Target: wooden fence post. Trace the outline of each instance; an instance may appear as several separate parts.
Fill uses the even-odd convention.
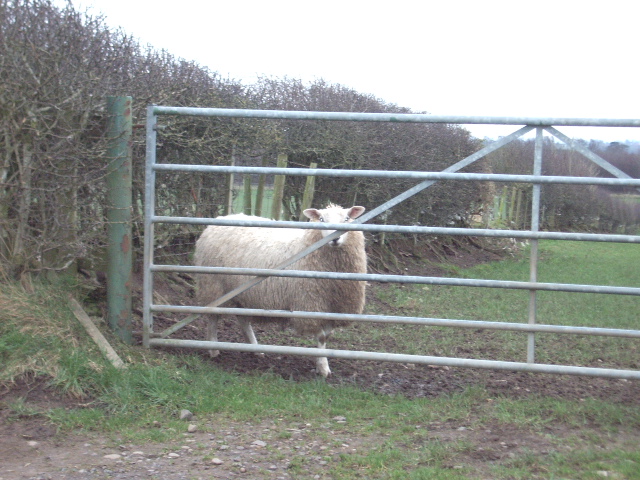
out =
[[[250,174],[244,174],[243,178],[244,192],[244,208],[243,210],[245,215],[252,215],[252,180]]]
[[[306,218],[303,212],[305,209],[310,208],[313,201],[315,186],[315,176],[309,176],[306,178],[306,182],[301,205],[301,209],[299,219],[300,221],[304,221]],[[317,168],[317,163],[310,163],[310,169],[314,169]]]
[[[272,210],[272,219],[279,220],[280,218],[284,193],[285,179],[285,175],[276,175],[274,181],[274,186]],[[288,158],[287,154],[279,154],[277,161],[277,168],[286,168],[288,162]]]
[[[233,194],[235,177],[233,172],[227,175],[227,188],[225,196],[224,215],[228,215],[233,213]],[[235,166],[235,143],[232,147],[230,166]]]
[[[254,211],[256,216],[262,216],[262,212],[264,199],[264,191],[266,179],[266,174],[260,174],[257,188],[255,206]],[[266,167],[268,162],[267,158],[268,157],[264,156],[262,162],[262,167]]]

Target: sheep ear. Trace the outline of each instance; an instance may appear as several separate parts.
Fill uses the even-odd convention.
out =
[[[303,213],[306,217],[312,220],[319,220],[321,216],[319,210],[312,208],[308,209],[304,209]]]
[[[364,213],[365,209],[365,207],[359,206],[352,206],[348,211],[348,216],[352,219],[354,219],[358,217]]]

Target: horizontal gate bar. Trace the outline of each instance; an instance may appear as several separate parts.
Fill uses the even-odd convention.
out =
[[[151,310],[157,312],[210,314],[271,317],[278,318],[310,318],[324,320],[343,320],[355,322],[402,324],[413,325],[466,328],[526,332],[570,334],[613,337],[634,338],[640,338],[640,330],[616,329],[592,327],[581,327],[558,325],[484,321],[476,320],[446,319],[423,317],[416,317],[381,315],[351,314],[322,313],[316,312],[252,309],[215,307],[201,307],[166,305],[151,305]]]
[[[193,274],[200,273],[273,277],[302,278],[381,282],[471,287],[496,288],[545,291],[627,295],[640,295],[640,288],[619,286],[584,285],[576,284],[548,283],[456,278],[400,275],[367,274],[317,271],[291,270],[244,268],[192,266],[161,265],[151,265],[151,271],[158,272],[179,272]]]
[[[277,346],[267,345],[257,345],[238,343],[200,341],[192,340],[161,339],[153,338],[149,340],[150,346],[165,347],[184,347],[202,349],[213,349],[249,352],[336,358],[403,363],[412,363],[458,367],[560,374],[593,376],[628,379],[640,379],[640,371],[557,365],[470,359],[373,352]]]
[[[439,180],[532,183],[536,189],[543,184],[554,184],[640,186],[640,179],[633,179],[579,145],[577,149],[616,178],[452,173],[536,128],[541,139],[542,128],[566,143],[568,138],[552,126],[640,127],[640,119],[436,116],[425,114],[395,114],[340,112],[315,112],[150,106],[146,112],[153,121],[147,124],[147,185],[146,206],[146,230],[153,231],[154,223],[178,223],[198,225],[230,225],[284,228],[308,228],[334,230],[327,239],[335,238],[349,230],[530,239],[543,239],[640,243],[640,236],[548,232],[520,231],[364,224],[369,220]],[[156,115],[179,115],[287,120],[314,120],[419,123],[525,125],[519,130],[493,143],[442,172],[401,172],[332,170],[297,168],[288,169],[169,164],[155,164],[155,147]],[[163,311],[183,313],[188,312],[278,317],[310,317],[324,319],[345,319],[354,321],[477,328],[545,333],[567,333],[640,339],[640,331],[589,327],[511,323],[413,317],[362,315],[224,308],[217,306],[228,300],[223,297],[210,303],[210,307],[152,305],[152,272],[181,271],[192,273],[220,273],[254,276],[246,285],[235,290],[236,294],[270,276],[361,280],[519,289],[640,295],[640,288],[626,287],[542,283],[407,276],[364,275],[359,277],[301,271],[281,270],[301,256],[321,246],[322,241],[272,270],[232,269],[209,267],[174,267],[167,265],[153,265],[153,232],[149,243],[145,239],[145,346],[167,346],[246,351],[366,360],[422,363],[438,365],[622,378],[640,378],[640,371],[599,368],[535,364],[532,358],[528,363],[508,362],[355,351],[181,340],[164,338],[197,316],[192,315],[152,338],[152,322],[147,314]],[[340,224],[311,224],[296,222],[227,222],[216,219],[154,216],[153,204],[156,173],[165,171],[224,173],[235,172],[250,174],[275,173],[293,176],[368,177],[418,179],[420,184],[369,212],[350,225]]]
[[[384,178],[426,180],[486,181],[543,184],[605,185],[610,186],[631,186],[640,187],[640,179],[628,178],[616,178],[526,175],[500,174],[439,172],[403,171],[368,170],[324,169],[263,167],[225,166],[177,164],[156,164],[152,167],[157,171],[171,171],[213,173],[222,173],[267,174],[297,176],[354,177]]]
[[[150,222],[177,224],[238,226],[249,227],[286,228],[351,231],[381,232],[440,235],[491,237],[525,239],[558,240],[627,243],[640,243],[640,236],[612,234],[599,234],[537,231],[484,229],[417,226],[384,225],[374,224],[337,224],[314,222],[271,221],[241,220],[235,219],[192,217],[153,216]]]
[[[611,127],[640,127],[640,119],[565,118],[551,117],[507,117],[485,116],[448,116],[425,114],[369,113],[339,112],[295,111],[261,110],[213,108],[203,108],[160,106],[152,106],[154,115],[175,115],[244,118],[317,120],[348,121],[361,121],[376,122],[471,124],[523,125],[538,126],[588,126]]]

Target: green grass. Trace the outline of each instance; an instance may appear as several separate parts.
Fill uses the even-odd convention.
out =
[[[597,471],[610,471],[613,478],[640,479],[640,410],[637,406],[587,398],[579,401],[531,395],[524,399],[505,397],[491,398],[481,385],[457,393],[431,398],[408,399],[400,396],[386,396],[348,386],[333,386],[322,381],[294,382],[269,374],[241,375],[218,370],[199,356],[186,353],[175,355],[118,344],[102,324],[102,330],[129,366],[124,370],[115,370],[101,355],[70,312],[67,303],[68,291],[76,292],[74,285],[37,282],[27,292],[19,283],[4,282],[0,291],[0,385],[8,386],[20,380],[43,381],[56,390],[76,398],[83,407],[39,409],[20,398],[2,406],[9,422],[28,417],[43,417],[57,426],[61,432],[95,432],[117,444],[124,442],[161,442],[182,437],[187,425],[177,419],[177,410],[188,407],[205,424],[257,423],[273,418],[281,427],[281,439],[287,440],[287,426],[309,423],[308,433],[327,442],[343,436],[360,439],[358,453],[343,455],[324,466],[323,475],[336,479],[450,479],[473,478],[518,479],[543,478],[599,478]],[[504,321],[526,321],[528,293],[486,289],[410,286],[389,286],[378,294],[404,314]],[[541,243],[540,280],[547,282],[571,282],[639,286],[640,282],[640,250],[636,245]],[[523,360],[525,339],[522,334],[392,326],[379,329],[372,326],[358,333],[361,347],[374,349],[382,335],[391,335],[401,352],[470,356],[480,352],[499,359]],[[551,294],[539,296],[539,322],[637,328],[638,298],[600,295]],[[538,336],[538,356],[550,360],[638,368],[637,341],[564,337]],[[522,432],[546,444],[546,452],[521,450],[498,461],[472,461],[487,428]],[[458,272],[464,277],[524,280],[528,277],[528,261],[522,257]],[[305,478],[309,465],[304,458],[295,458],[290,467],[291,476]],[[349,421],[338,426],[331,419],[343,415]],[[454,435],[459,427],[468,428],[469,436]],[[156,419],[163,418],[163,429],[153,428]],[[562,436],[553,432],[562,425]]]
[[[636,194],[619,194],[617,195],[612,195],[612,198],[613,197],[624,202],[633,203],[631,204],[640,203],[640,195]]]
[[[379,296],[384,302],[395,304],[405,315],[426,317],[528,323],[530,291],[486,288],[412,285],[392,285],[380,291]],[[640,287],[640,275],[637,267],[640,263],[640,246],[627,244],[589,244],[582,242],[548,242],[540,242],[539,281],[547,283],[564,283]],[[494,331],[473,332],[448,328],[415,329],[414,335],[406,335],[405,326],[384,331],[397,339],[398,346],[407,353],[424,352],[441,356],[477,356],[496,360],[521,361],[526,360],[526,334]],[[637,329],[640,297],[599,294],[583,294],[560,292],[537,292],[537,323],[546,324],[632,329]],[[536,334],[536,360],[541,363],[579,364],[597,366],[617,366],[623,368],[640,368],[637,340],[630,339],[542,334]],[[529,260],[526,254],[517,259],[482,265],[459,272],[463,278],[529,281]]]

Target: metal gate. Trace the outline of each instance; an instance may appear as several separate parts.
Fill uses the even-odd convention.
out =
[[[640,179],[633,179],[594,153],[557,130],[554,126],[640,127],[640,120],[615,120],[556,118],[436,116],[432,115],[252,110],[150,106],[147,112],[144,272],[143,297],[143,344],[148,347],[164,346],[302,355],[307,356],[412,363],[446,366],[640,379],[640,371],[535,363],[535,333],[547,333],[640,338],[640,330],[583,327],[537,324],[536,297],[538,291],[549,291],[640,296],[640,288],[616,286],[545,283],[538,282],[538,241],[545,239],[596,242],[640,243],[640,236],[540,231],[540,197],[542,184],[609,185],[640,187]],[[440,172],[317,169],[248,167],[156,163],[156,128],[159,115],[173,115],[215,117],[372,122],[525,125],[511,134],[496,141]],[[327,237],[273,269],[236,269],[154,264],[154,225],[158,223],[306,228],[348,231],[383,232],[524,239],[531,241],[529,282],[370,274],[355,274],[284,270],[289,265],[321,247],[341,233]],[[293,176],[369,177],[417,180],[417,184],[396,197],[376,207],[349,224],[325,224],[282,221],[257,222],[224,220],[207,218],[159,216],[155,211],[156,173],[160,171],[227,173],[266,173]],[[204,313],[211,313],[276,317],[295,317],[481,329],[522,332],[527,335],[527,363],[388,353],[173,339],[168,337]],[[223,303],[270,276],[306,278],[323,278],[383,282],[517,289],[529,291],[529,323],[513,323],[383,315],[358,315],[221,308]],[[531,183],[533,188],[530,230],[511,230],[366,224],[372,219],[437,182],[439,180],[485,181]],[[253,274],[255,279],[205,306],[153,305],[153,276],[155,272],[218,273]],[[535,129],[536,133],[533,175],[505,175],[456,172]],[[614,178],[555,176],[542,176],[543,131],[549,133],[611,174]],[[184,320],[161,332],[153,332],[153,312],[190,313]]]

